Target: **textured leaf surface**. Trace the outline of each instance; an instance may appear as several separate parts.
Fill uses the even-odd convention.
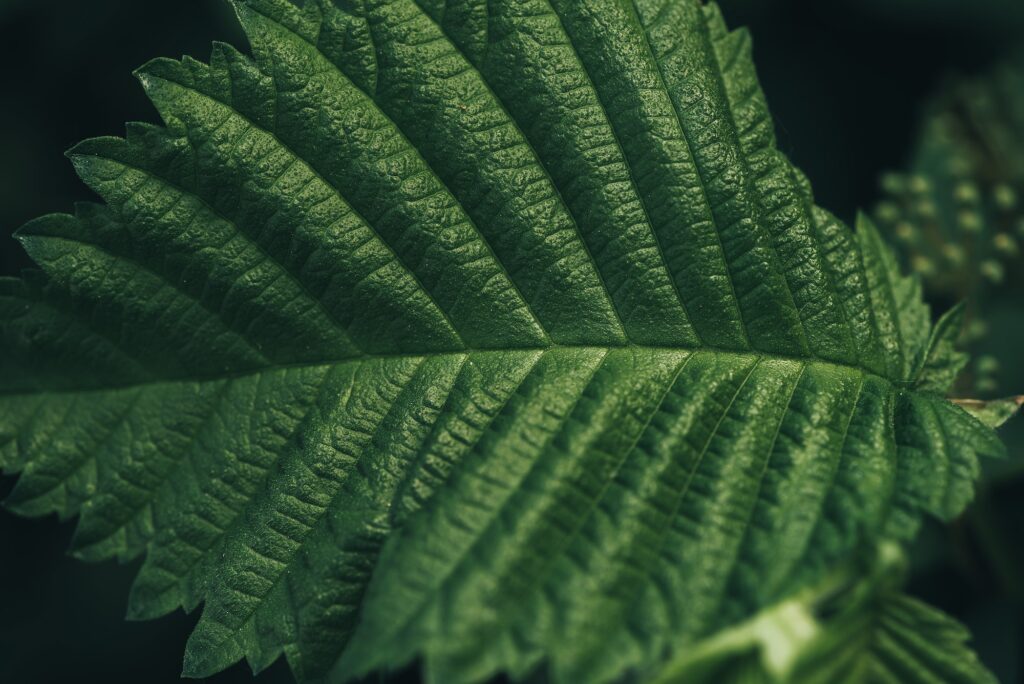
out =
[[[87,140],[69,153],[81,177],[107,202],[30,222],[18,235],[41,270],[0,282],[0,465],[21,476],[8,504],[22,514],[80,515],[73,550],[85,559],[146,557],[130,598],[130,616],[146,618],[205,604],[186,653],[185,674],[208,675],[244,657],[258,670],[285,654],[298,678],[344,679],[421,658],[432,682],[476,681],[503,670],[519,678],[544,667],[556,681],[603,681],[656,671],[665,658],[754,615],[849,559],[865,539],[910,537],[923,513],[954,516],[969,499],[978,456],[1002,450],[991,431],[928,389],[946,379],[941,364],[929,363],[929,312],[868,220],[854,232],[814,205],[806,181],[775,148],[770,117],[750,63],[748,34],[727,31],[716,8],[688,0],[371,0],[341,3],[240,0],[235,5],[252,44],[253,58],[217,44],[210,62],[157,60],[138,73],[166,126],[130,124],[126,139]]]
[[[961,338],[964,328],[966,305],[962,303],[949,311],[940,318],[932,332],[927,349],[921,357],[921,364],[917,374],[917,388],[945,395],[952,389],[957,378],[969,361],[969,355],[958,349],[958,342]]]

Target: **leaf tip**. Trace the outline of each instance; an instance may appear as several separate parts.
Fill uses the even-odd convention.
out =
[[[180,70],[181,62],[172,58],[160,57],[148,61],[131,72],[148,93],[157,88],[172,75]]]
[[[125,612],[124,619],[129,622],[140,622],[152,620],[160,616],[161,614],[153,610],[148,603],[138,600],[134,595],[130,595]]]
[[[151,60],[136,69],[131,73],[147,91],[153,84],[152,68],[156,60]]]
[[[195,649],[189,647],[186,650],[183,662],[181,677],[189,679],[202,679],[211,676],[217,672],[216,668],[211,668],[206,658],[202,658],[195,653]]]
[[[88,161],[88,157],[90,157],[90,140],[86,140],[76,144],[64,152],[64,156],[70,161],[76,172],[81,177],[87,171]]]
[[[967,308],[967,300],[960,300],[949,309],[943,316],[954,321],[958,318],[962,317],[966,314]]]
[[[872,219],[869,214],[862,210],[858,210],[855,219],[855,227],[858,232],[863,231],[873,231],[877,232],[877,229]]]
[[[0,501],[0,509],[14,515],[18,515],[18,512],[16,508],[11,502],[10,497],[8,496]]]
[[[996,429],[1004,425],[1024,408],[1024,394],[993,400],[961,399],[953,399],[952,403],[962,409],[988,427]]]
[[[244,26],[252,11],[245,0],[227,0],[227,2],[231,8],[239,22]]]

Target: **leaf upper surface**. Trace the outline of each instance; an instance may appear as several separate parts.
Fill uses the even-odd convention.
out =
[[[923,513],[954,516],[969,499],[978,454],[999,454],[999,441],[975,419],[927,390],[946,373],[929,355],[929,312],[867,219],[854,232],[814,205],[807,183],[775,147],[771,120],[753,70],[747,33],[727,31],[717,8],[689,0],[368,0],[361,2],[238,0],[233,4],[252,44],[252,58],[218,43],[208,66],[192,59],[152,61],[138,75],[166,125],[129,124],[127,138],[87,140],[68,153],[80,175],[106,202],[30,222],[18,235],[40,270],[0,285],[0,466],[21,476],[8,504],[19,513],[80,515],[73,549],[85,559],[146,557],[130,599],[130,616],[142,618],[205,605],[186,653],[185,674],[204,676],[245,658],[258,670],[285,654],[298,678],[338,681],[421,658],[432,682],[480,681],[500,671],[523,678],[542,666],[558,681],[606,681],[652,671],[679,649],[752,616],[850,557],[864,538],[911,536]]]

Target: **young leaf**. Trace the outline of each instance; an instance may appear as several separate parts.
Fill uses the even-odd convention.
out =
[[[211,62],[156,60],[138,73],[166,126],[129,124],[126,139],[88,140],[68,153],[80,175],[107,203],[33,221],[18,236],[41,270],[0,284],[0,465],[21,476],[8,504],[22,514],[80,515],[73,551],[85,559],[146,557],[130,598],[130,617],[145,618],[205,605],[186,652],[185,675],[204,677],[245,657],[257,671],[284,654],[298,678],[337,681],[421,659],[431,682],[480,681],[502,671],[517,679],[544,668],[554,681],[602,681],[657,672],[665,660],[777,603],[854,557],[864,540],[909,538],[925,513],[954,516],[968,500],[978,456],[1001,451],[993,434],[960,408],[912,386],[931,334],[927,309],[868,220],[853,232],[814,205],[806,181],[775,148],[771,118],[753,72],[748,34],[727,31],[717,9],[692,0],[368,0],[364,2],[237,0],[234,5],[251,42],[253,58],[216,44]]]
[[[967,644],[970,636],[966,628],[945,614],[911,597],[895,592],[882,593],[856,611],[837,620],[794,670],[791,681],[806,684],[861,684],[880,682],[907,684],[931,684],[935,682],[954,684],[996,684],[996,677],[987,670]]]
[[[945,394],[951,390],[957,378],[969,361],[969,356],[957,349],[957,344],[963,332],[966,306],[962,303],[951,309],[943,315],[933,329],[930,341],[922,356],[916,380],[916,388],[941,394]]]
[[[656,684],[732,684],[742,682],[763,682],[767,684],[874,684],[880,682],[906,684],[933,684],[940,682],[971,684],[995,684],[995,679],[968,646],[969,635],[966,629],[948,616],[896,590],[891,580],[903,574],[897,565],[905,563],[901,553],[890,545],[881,545],[872,568],[843,568],[821,585],[763,611],[750,620],[708,639],[670,663],[655,680]]]

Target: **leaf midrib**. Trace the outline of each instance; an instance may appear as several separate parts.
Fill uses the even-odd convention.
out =
[[[156,378],[94,387],[13,391],[0,391],[0,399],[21,396],[36,396],[42,394],[70,394],[126,390],[140,387],[170,384],[229,381],[261,374],[297,369],[328,368],[350,363],[363,363],[376,360],[434,358],[444,356],[466,356],[484,354],[547,352],[562,350],[605,352],[617,350],[633,350],[667,354],[683,352],[694,354],[702,352],[758,360],[770,360],[818,364],[860,373],[868,377],[874,377],[894,386],[900,385],[902,380],[886,377],[862,366],[838,362],[814,356],[803,357],[776,353],[729,349],[711,346],[694,347],[634,344],[635,343],[598,345],[551,344],[547,345],[484,348],[448,349],[388,354],[368,354],[315,361],[276,364],[242,369],[222,374]]]

